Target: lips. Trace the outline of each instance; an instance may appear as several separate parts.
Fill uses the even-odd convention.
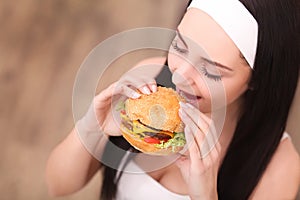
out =
[[[184,91],[177,88],[176,90],[179,94],[180,95],[185,98],[187,102],[195,106],[197,106],[198,99],[199,101],[201,98],[200,96],[194,95]]]

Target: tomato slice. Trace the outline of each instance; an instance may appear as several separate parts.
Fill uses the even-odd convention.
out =
[[[146,137],[145,136],[144,141],[151,144],[160,144],[160,140],[155,138],[150,137]]]
[[[126,114],[126,111],[125,110],[121,110],[120,113],[124,115]]]
[[[166,142],[170,139],[163,139],[163,142]]]

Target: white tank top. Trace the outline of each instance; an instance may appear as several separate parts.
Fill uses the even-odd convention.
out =
[[[141,169],[134,161],[130,161],[125,168],[123,173],[119,181],[117,195],[115,200],[190,200],[189,196],[185,195],[181,195],[170,191],[155,180]],[[133,173],[132,171],[136,171],[138,173]]]
[[[119,181],[117,193],[116,200],[190,200],[189,195],[181,195],[170,191],[155,180],[141,169],[134,161],[130,161],[125,168],[123,173]],[[287,138],[291,137],[285,132],[282,137],[281,142]]]

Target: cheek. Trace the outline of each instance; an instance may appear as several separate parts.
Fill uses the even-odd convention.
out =
[[[208,81],[204,78],[200,78],[196,83],[198,89],[199,89],[202,98],[200,99],[198,104],[199,108],[202,112],[207,113],[211,112],[213,109],[217,109],[224,106],[224,102],[226,102],[225,94],[225,90],[222,83],[220,81],[219,83]]]
[[[250,74],[243,76],[241,76],[235,79],[229,80],[224,84],[225,86],[226,91],[227,105],[230,104],[231,104],[240,98],[245,92],[248,88],[248,81],[250,77]]]
[[[189,88],[193,87],[196,78],[197,79],[199,77],[195,76],[195,70],[193,66],[188,63],[190,62],[185,61],[185,59],[177,55],[171,54],[169,54],[168,58],[168,62],[169,68],[172,73],[172,81],[174,84],[182,89],[183,86],[185,89]],[[189,92],[190,89],[188,89]]]
[[[245,92],[248,88],[248,81],[247,77],[241,77],[237,78],[232,78],[224,79],[223,79],[222,83],[221,81],[217,83],[215,81],[214,83],[209,81],[197,81],[197,86],[201,92],[201,93],[203,97],[199,102],[199,107],[202,112],[211,112],[213,108],[215,110],[232,104],[238,100]]]
[[[200,91],[202,99],[208,102],[210,102],[212,97],[213,96],[217,93],[219,93],[217,88],[218,86],[219,89],[221,85],[222,89],[223,87],[221,84],[217,86],[217,87],[212,85],[216,83],[210,84],[209,80],[208,82],[205,77],[203,77],[204,75],[199,75],[197,79],[195,80],[195,84],[199,91]],[[200,74],[200,72],[196,72],[194,73],[198,73]]]
[[[220,84],[213,85],[208,88],[210,93],[210,95],[209,99],[211,107],[215,106],[220,107],[228,106],[235,103],[239,101],[243,95],[248,89],[248,84],[251,77],[251,69],[246,66],[241,66],[241,68],[237,69],[236,70],[231,76],[224,76],[220,82]]]
[[[202,97],[199,103],[200,107],[209,108],[210,108],[211,94],[209,84],[203,77],[204,75],[199,71],[186,62],[185,63],[184,59],[178,56],[171,53],[169,53],[168,56],[168,65],[170,70],[173,74],[173,82],[175,77],[179,76],[186,81],[184,82],[178,83],[179,81],[175,83],[179,88],[184,89],[192,94]],[[176,78],[175,82],[180,79],[180,78]]]

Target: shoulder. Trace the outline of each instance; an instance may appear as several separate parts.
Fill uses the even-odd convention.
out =
[[[295,199],[295,197],[299,188],[300,182],[300,160],[299,155],[292,142],[290,139],[285,139],[281,141],[277,149],[265,171],[259,183],[255,189],[252,195],[252,199]]]

